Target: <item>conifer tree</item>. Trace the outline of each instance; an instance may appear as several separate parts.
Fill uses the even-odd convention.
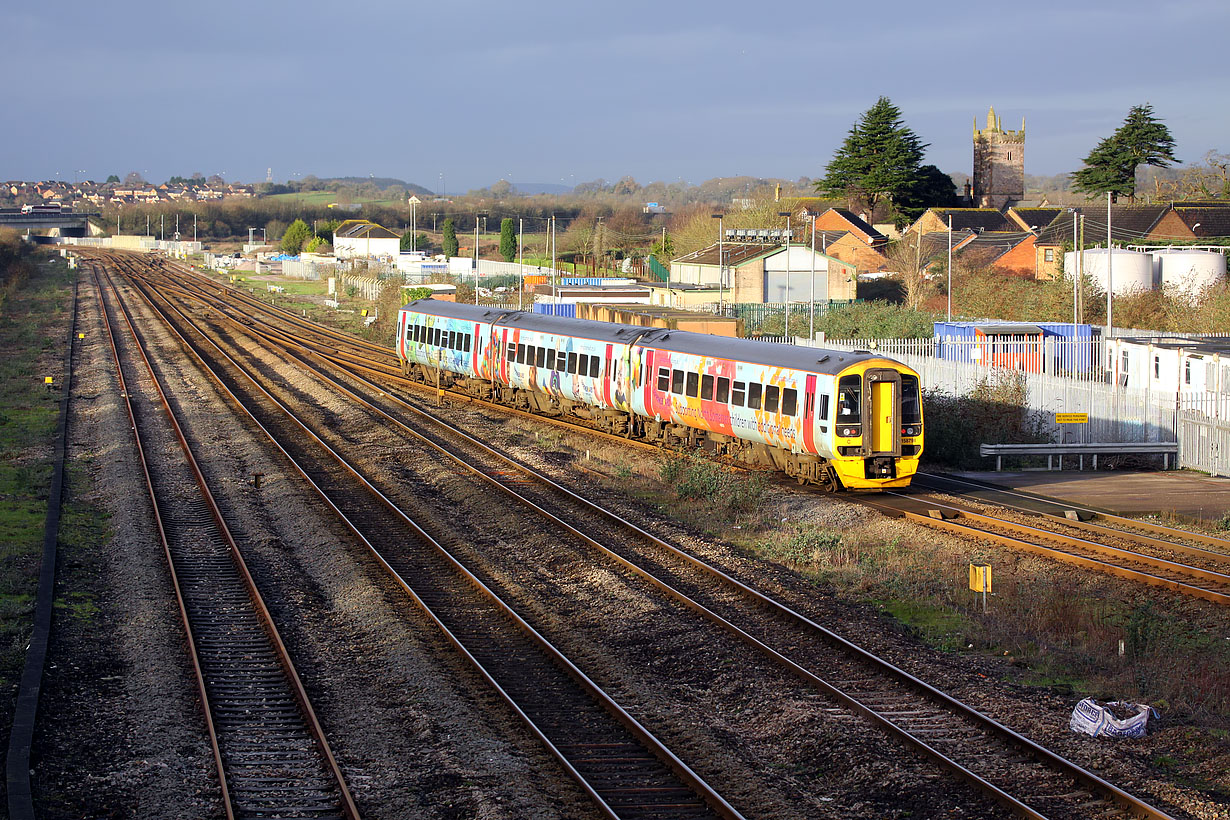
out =
[[[442,248],[444,255],[448,258],[452,258],[458,255],[459,245],[455,229],[454,219],[450,217],[445,219],[442,230],[443,232]]]
[[[852,198],[865,198],[871,205],[907,198],[920,180],[920,166],[926,144],[921,143],[916,134],[904,124],[900,111],[887,97],[880,97],[850,130],[844,142],[826,168],[826,174],[815,186],[822,195]]]
[[[1072,174],[1073,189],[1093,196],[1110,193],[1113,201],[1122,195],[1134,200],[1136,182],[1135,175],[1137,167],[1142,164],[1165,168],[1178,161],[1174,154],[1175,142],[1168,128],[1154,116],[1152,106],[1146,104],[1131,108],[1122,126],[1109,137],[1101,141],[1084,160],[1084,167]]]
[[[510,218],[504,218],[501,222],[501,227],[499,249],[501,255],[505,262],[511,262],[516,258],[517,246],[516,237],[514,227],[514,221]]]

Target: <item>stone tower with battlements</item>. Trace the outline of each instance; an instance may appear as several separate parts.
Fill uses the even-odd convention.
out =
[[[1025,124],[1023,119],[1020,131],[1003,130],[1001,120],[992,107],[988,111],[986,127],[979,130],[975,117],[973,133],[974,155],[972,190],[973,205],[977,207],[992,207],[1002,209],[1008,202],[1024,199],[1025,186],[1024,177],[1024,160]]]

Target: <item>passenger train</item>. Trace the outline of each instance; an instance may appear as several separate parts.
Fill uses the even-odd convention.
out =
[[[776,468],[800,481],[833,490],[907,487],[916,470],[924,441],[919,376],[907,366],[873,353],[802,347],[673,330],[591,321],[425,299],[404,305],[398,319],[397,352],[405,374],[424,383],[454,386],[476,396],[545,415],[583,419],[608,432],[672,447],[703,447],[749,465]]]

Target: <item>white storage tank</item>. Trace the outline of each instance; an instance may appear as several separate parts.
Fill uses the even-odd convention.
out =
[[[1115,296],[1125,296],[1132,293],[1152,290],[1154,282],[1154,260],[1151,254],[1135,252],[1115,248],[1113,252],[1112,269],[1109,274],[1113,279],[1113,292]],[[1107,287],[1108,272],[1107,267],[1107,251],[1103,247],[1084,250],[1084,274],[1093,279],[1105,291]],[[1065,253],[1064,258],[1064,269],[1068,276],[1078,268],[1078,254],[1074,251]]]
[[[1224,281],[1227,270],[1226,257],[1219,253],[1210,251],[1178,249],[1165,249],[1154,252],[1160,263],[1162,286],[1189,298],[1197,297],[1207,287]]]

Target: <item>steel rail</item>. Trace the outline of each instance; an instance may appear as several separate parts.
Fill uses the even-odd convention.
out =
[[[269,610],[263,599],[196,460],[153,366],[147,355],[131,318],[112,283],[111,291],[134,341],[134,347],[149,373],[168,420],[218,532],[222,537],[251,599],[252,607],[268,637],[332,784],[337,788],[341,811],[345,817],[358,820],[359,813],[306,692]],[[196,628],[190,615],[171,546],[171,540],[157,501],[157,494],[128,388],[123,375],[120,355],[110,325],[110,318],[97,269],[94,273],[109,340],[151,503],[155,523],[168,565],[200,695],[227,817],[234,818],[235,810],[212,703],[197,641]]]
[[[291,410],[265,389],[248,371],[206,335],[201,338],[245,378],[284,417],[343,469],[384,507],[438,554],[477,591],[494,605],[609,713],[695,792],[719,816],[740,820],[743,816],[717,792],[530,624],[438,541],[423,529],[339,453],[325,442]],[[215,382],[264,434],[298,474],[305,480],[391,577],[407,594],[530,728],[532,732],[609,817],[618,818],[618,814],[576,768],[571,758],[554,744],[454,632],[371,541],[351,516],[346,515],[321,486],[231,389],[189,340],[168,321],[168,326],[211,375]],[[168,302],[167,307],[190,326],[194,325],[190,318]],[[154,306],[152,294],[143,292],[148,303]]]
[[[1191,566],[1120,548],[1114,547],[936,502],[925,502],[942,517],[919,514],[876,498],[858,497],[856,501],[891,516],[899,516],[927,527],[976,539],[985,539],[1062,562],[1100,571],[1143,584],[1167,589],[1223,605],[1230,605],[1230,593],[1211,589],[1109,561],[1092,558],[1067,550],[960,523],[943,517],[943,510],[948,510],[953,516],[1064,544],[1106,556],[1111,556],[1190,578],[1212,582],[1230,589],[1230,575]],[[913,501],[918,498],[891,493],[889,495]]]
[[[923,479],[933,489],[944,493],[945,487],[935,485],[945,482],[985,490],[995,495],[1022,499],[1055,507],[1065,512],[1069,511],[1117,525],[1113,527],[1103,527],[1078,518],[1074,519],[1063,515],[1035,510],[1024,506],[1008,504],[998,500],[987,502],[1064,521],[1067,525],[1099,532],[1110,532],[1167,548],[1230,563],[1230,540],[1210,535],[1142,520],[1018,490],[974,481],[956,476],[920,473]],[[1170,540],[1161,541],[1120,529],[1120,527],[1137,529],[1174,539],[1185,539],[1217,548],[1216,550],[1203,550]]]
[[[695,557],[667,543],[460,430],[391,395],[380,386],[349,372],[345,373],[422,420],[446,429],[517,473],[538,482],[582,505],[586,510],[672,554],[775,613],[784,616],[864,660],[889,669],[899,679],[938,704],[1028,752],[1036,761],[1073,777],[1129,811],[1161,819],[1167,815],[1008,728],[873,655]],[[474,465],[431,438],[388,413],[335,378],[317,374],[336,389],[412,437],[436,449],[452,461],[635,574],[680,603],[766,655],[797,676],[869,719],[872,723],[963,777],[1021,816],[1039,818],[1044,816],[875,710],[780,653],[712,610],[547,510],[486,468]],[[338,367],[336,360],[283,333],[279,342],[287,350],[295,348]],[[244,324],[238,327],[273,342],[272,337]]]

